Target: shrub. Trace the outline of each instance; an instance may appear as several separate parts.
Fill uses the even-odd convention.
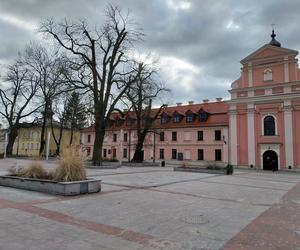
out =
[[[49,178],[48,173],[43,167],[41,163],[37,161],[33,161],[29,166],[25,168],[17,169],[16,172],[17,176],[23,177],[26,178],[46,179],[48,179]]]
[[[54,176],[54,180],[63,182],[85,180],[86,178],[86,173],[84,163],[84,158],[83,154],[80,149],[72,146],[71,147],[65,148],[61,153],[59,162],[59,166],[55,169]]]
[[[23,171],[23,168],[21,167],[12,166],[8,169],[9,175],[14,176],[19,176],[22,169]]]

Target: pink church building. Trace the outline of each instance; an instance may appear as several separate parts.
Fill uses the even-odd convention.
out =
[[[197,165],[218,164],[225,165],[230,163],[234,166],[270,170],[291,169],[300,167],[300,80],[300,73],[296,59],[297,51],[281,47],[280,43],[275,39],[274,31],[272,31],[272,40],[245,58],[241,62],[242,66],[240,78],[233,82],[229,91],[232,99],[223,102],[219,97],[214,103],[206,100],[198,104],[191,102],[185,105],[179,104],[165,108],[153,126],[144,143],[144,160],[149,161],[165,161],[169,164],[177,164],[183,161]],[[132,158],[137,137],[135,129],[135,117],[133,112],[129,112],[124,116],[114,113],[108,126],[102,154],[105,159],[120,159],[127,162]],[[94,132],[94,127],[82,129],[81,138],[83,146],[89,155],[93,152]]]
[[[241,166],[251,166],[267,170],[288,169],[300,167],[300,73],[298,66],[296,57],[298,53],[297,51],[281,47],[281,45],[275,38],[276,36],[272,30],[272,39],[270,43],[263,46],[252,53],[241,61],[242,66],[241,77],[234,82],[231,87],[231,100],[228,101],[229,107],[228,113],[229,119],[230,162],[234,165]]]

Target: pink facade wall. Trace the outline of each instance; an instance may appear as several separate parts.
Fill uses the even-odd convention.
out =
[[[155,140],[155,156],[156,160],[163,160],[172,161],[172,149],[176,149],[178,153],[183,153],[184,159],[186,161],[198,161],[198,149],[203,149],[204,153],[204,161],[215,161],[215,149],[220,149],[222,153],[222,161],[228,160],[228,149],[224,143],[223,138],[228,144],[228,126],[223,127],[208,127],[186,128],[162,129],[161,130],[157,129],[156,132],[164,131],[165,135],[164,141],[160,141],[160,136],[156,133]],[[115,131],[108,131],[106,134],[103,146],[107,151],[107,159],[112,159],[114,154],[112,154],[114,147],[116,150],[116,159],[119,159],[120,153],[120,137],[121,131],[117,130]],[[134,131],[123,130],[123,134],[126,133],[128,134],[127,142],[123,142],[123,149],[127,148],[127,158],[121,158],[124,160],[128,160],[129,154],[129,147],[130,149],[130,157],[133,158],[135,146],[137,139],[136,132]],[[153,160],[153,155],[154,143],[153,133],[149,133],[146,138],[144,145],[144,159],[148,161]],[[94,132],[82,132],[83,141],[82,142],[86,148],[90,148],[90,152],[92,153],[94,138]],[[221,140],[216,142],[215,138],[215,130],[221,130]],[[198,131],[203,131],[203,141],[198,141]],[[177,131],[177,141],[172,141],[172,132]],[[160,149],[164,149],[164,159],[160,159]],[[117,141],[113,143],[113,134],[117,134]],[[91,135],[91,142],[87,142],[88,135]],[[129,134],[131,134],[130,141],[130,145],[129,142]],[[111,152],[108,154],[109,149]]]
[[[264,67],[255,67],[253,70],[253,86],[266,86],[271,85],[275,83],[283,83],[284,81],[284,69],[283,64],[278,64],[280,65],[274,65],[270,67],[268,66]],[[264,73],[264,69],[265,70],[269,68],[271,68],[271,69],[273,73],[273,80],[271,81],[264,81],[263,77]]]

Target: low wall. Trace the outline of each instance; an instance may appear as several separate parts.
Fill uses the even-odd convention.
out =
[[[28,190],[42,192],[51,194],[68,196],[75,195],[83,194],[101,192],[101,180],[87,179],[88,180],[69,182],[57,182],[48,180],[44,180],[28,178],[24,178],[12,176],[0,176],[0,185],[10,187]]]
[[[174,167],[173,169],[174,171],[189,172],[195,172],[199,173],[216,174],[225,175],[227,174],[227,170],[225,169],[216,170],[212,169],[200,168],[188,168],[178,167]]]

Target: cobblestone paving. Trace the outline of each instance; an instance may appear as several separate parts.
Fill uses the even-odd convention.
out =
[[[223,249],[300,249],[300,193],[299,174],[285,173],[272,173],[248,171],[238,171],[232,176],[219,176],[206,174],[173,172],[171,168],[142,167],[138,168],[123,167],[116,169],[99,170],[95,169],[88,170],[88,175],[103,181],[102,193],[72,197],[62,197],[4,187],[0,187],[0,250],[39,249],[39,250],[62,249],[78,250],[89,249]],[[4,173],[12,164],[25,165],[29,161],[9,159],[11,160],[0,160],[0,172]],[[45,164],[50,170],[56,164],[51,162]]]

